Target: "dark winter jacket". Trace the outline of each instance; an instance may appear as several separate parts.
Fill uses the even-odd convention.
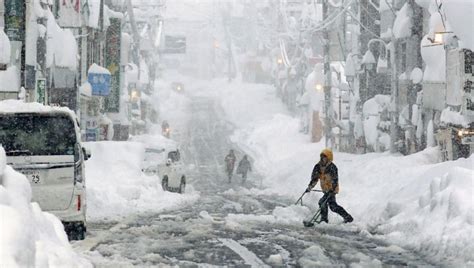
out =
[[[309,186],[312,189],[317,183],[320,179],[321,190],[325,193],[332,191],[335,193],[339,193],[338,176],[338,170],[335,164],[332,162],[333,158],[332,152],[329,150],[323,150],[322,154],[325,154],[328,158],[329,161],[325,167],[321,162],[317,163],[313,169],[311,179]]]
[[[243,158],[239,163],[237,169],[237,174],[245,174],[249,171],[251,171],[251,165],[249,161],[245,158]]]
[[[236,159],[235,155],[233,154],[229,154],[225,157],[226,167],[231,169],[233,170]]]

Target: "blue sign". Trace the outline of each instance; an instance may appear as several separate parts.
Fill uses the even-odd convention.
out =
[[[111,76],[110,74],[98,73],[89,73],[88,76],[88,81],[91,86],[92,90],[92,95],[97,96],[108,96],[110,93],[110,86]]]
[[[97,129],[86,129],[86,141],[97,141]]]

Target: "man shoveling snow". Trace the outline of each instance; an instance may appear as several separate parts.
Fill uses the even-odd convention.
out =
[[[324,194],[318,203],[319,203],[321,218],[320,222],[328,222],[328,206],[334,212],[340,215],[344,219],[344,223],[352,222],[353,220],[352,216],[342,207],[337,204],[335,195],[339,192],[338,177],[338,170],[336,166],[333,162],[333,152],[329,149],[324,149],[320,155],[320,161],[315,166],[312,172],[311,180],[305,192],[310,192],[320,179],[321,188]],[[305,225],[311,226],[313,222],[309,222],[310,223]]]

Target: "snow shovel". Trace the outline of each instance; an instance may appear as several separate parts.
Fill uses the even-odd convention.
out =
[[[303,196],[308,192],[305,191],[295,203],[296,206],[299,202],[303,207],[303,199],[302,201]],[[320,190],[311,190],[317,192],[323,192]]]
[[[306,190],[295,203],[296,206],[298,203],[301,203],[302,207],[303,205],[303,200],[302,199],[305,194],[306,194]]]
[[[319,209],[317,211],[309,221],[305,220],[303,220],[303,225],[306,227],[313,227],[316,222],[317,224],[321,223],[321,208],[317,208]],[[329,194],[323,202],[322,202],[324,206],[325,204],[329,198]]]

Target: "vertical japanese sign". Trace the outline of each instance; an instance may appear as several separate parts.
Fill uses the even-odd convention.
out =
[[[5,15],[4,13],[5,21],[5,32],[11,41],[24,41],[25,33],[25,0],[8,0],[4,2],[5,6]]]
[[[36,102],[44,104],[46,104],[46,79],[42,78],[38,78],[36,84]]]
[[[120,61],[121,29],[121,20],[116,18],[110,18],[110,25],[107,30],[106,39],[106,68],[110,71],[111,75],[110,88],[110,94],[106,97],[105,102],[105,108],[106,112],[118,113],[120,106]]]

